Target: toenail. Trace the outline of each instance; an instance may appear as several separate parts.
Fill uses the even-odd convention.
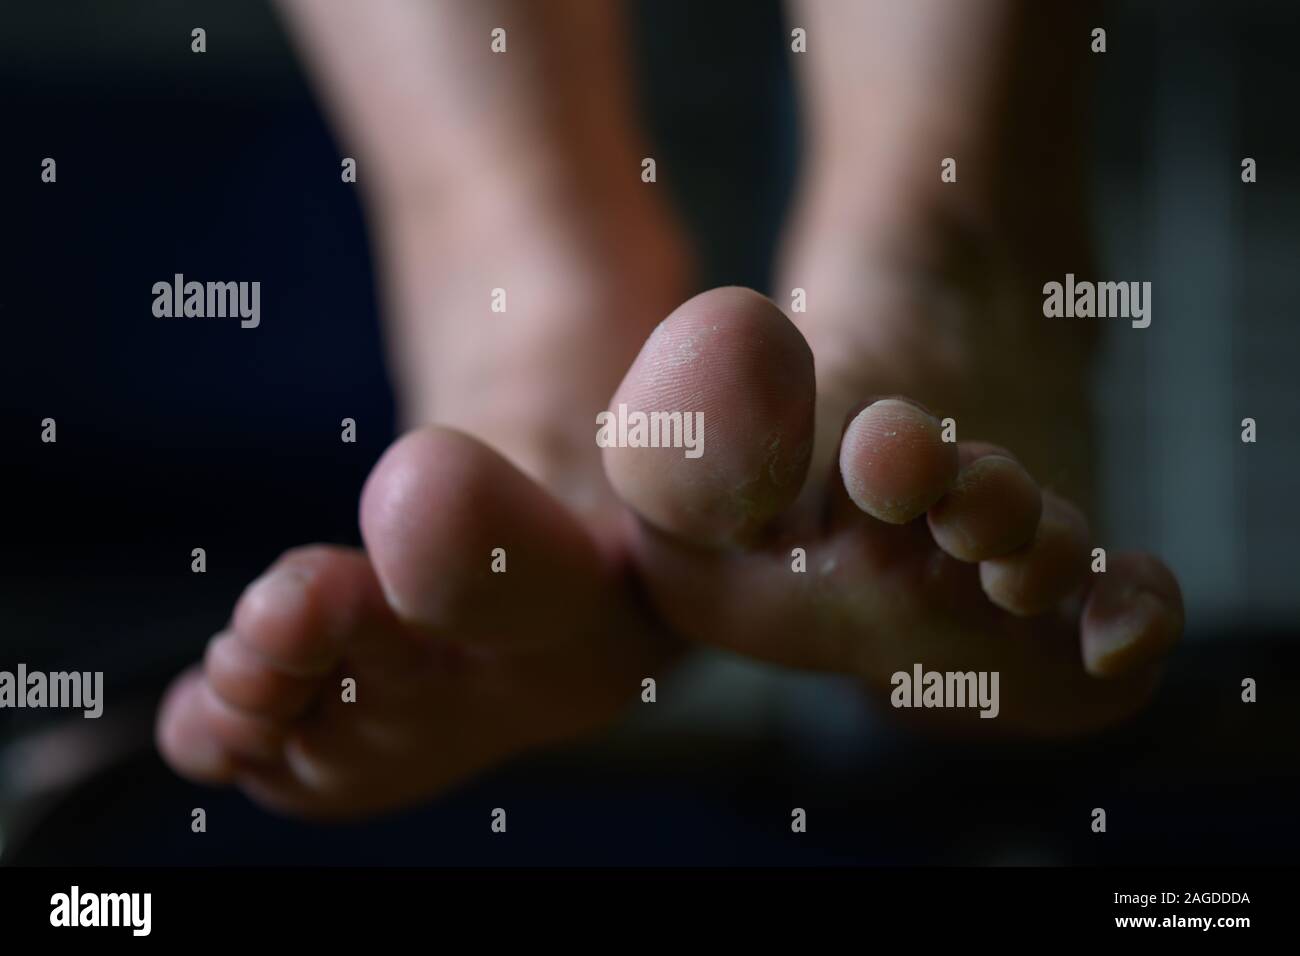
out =
[[[1138,592],[1133,598],[1128,610],[1121,617],[1122,627],[1125,633],[1125,640],[1123,646],[1129,646],[1141,637],[1149,635],[1168,614],[1164,601],[1151,592]]]
[[[269,571],[250,585],[245,599],[260,611],[270,611],[278,615],[295,616],[305,611],[308,600],[308,585],[312,576],[298,569],[282,567]]]
[[[1162,631],[1170,616],[1166,602],[1155,593],[1139,591],[1126,603],[1123,610],[1094,636],[1088,662],[1088,670],[1093,673],[1112,674],[1127,669],[1125,658]]]

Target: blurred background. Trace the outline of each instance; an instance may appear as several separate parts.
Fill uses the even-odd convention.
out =
[[[1264,2],[1105,5],[1097,17],[1109,44],[1097,74],[1092,203],[1106,276],[1153,281],[1156,319],[1141,335],[1110,322],[1095,398],[1103,432],[1106,541],[1161,552],[1180,575],[1189,606],[1189,633],[1155,705],[1134,724],[1090,742],[973,750],[910,736],[840,679],[782,673],[718,655],[695,660],[636,718],[601,741],[510,765],[425,807],[363,825],[321,828],[267,816],[237,794],[197,789],[169,774],[151,748],[152,711],[168,678],[197,657],[245,584],[287,547],[312,540],[359,543],[355,504],[366,473],[395,433],[366,232],[355,188],[339,183],[340,146],[333,141],[272,8],[251,0],[97,2],[8,2],[0,13],[4,253],[0,261],[0,427],[6,491],[0,569],[0,669],[105,671],[107,710],[98,722],[38,711],[0,710],[0,864],[251,863],[926,863],[1293,862],[1300,848],[1293,812],[1300,794],[1300,586],[1296,561],[1300,332],[1294,299],[1300,258],[1300,133],[1294,121],[1300,5]],[[671,183],[705,250],[708,284],[766,285],[766,265],[799,155],[783,11],[774,0],[646,0],[632,4],[644,111],[662,166],[687,171]],[[145,290],[172,273],[261,279],[263,326],[154,320]],[[488,812],[508,807],[511,839],[491,840]],[[1099,838],[1086,825],[1092,807],[1106,807],[1111,831]],[[808,834],[789,833],[792,806],[809,810]],[[1241,678],[1259,681],[1259,703],[1240,703]],[[337,441],[342,417],[357,419],[357,444]],[[1257,444],[1237,441],[1244,416],[1258,420]],[[44,156],[58,159],[57,185],[38,180]],[[42,418],[58,420],[58,444],[40,444]],[[190,810],[207,809],[208,834],[190,833]],[[207,29],[208,53],[189,52],[192,27]],[[1244,156],[1258,160],[1258,183],[1239,182]],[[190,573],[192,548],[207,549],[208,573]]]

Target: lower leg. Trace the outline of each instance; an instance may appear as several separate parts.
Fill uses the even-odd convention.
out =
[[[817,355],[824,428],[819,437],[818,461],[830,461],[847,408],[864,393],[906,392],[957,418],[959,435],[1016,444],[1037,476],[1083,501],[1088,497],[1090,449],[1085,396],[1091,329],[1043,321],[1040,309],[1043,282],[1091,269],[1082,199],[1082,59],[1088,52],[1087,8],[1003,0],[835,3],[801,0],[792,15],[808,32],[808,53],[798,57],[807,106],[805,175],[782,254],[780,296],[804,287],[808,311],[793,316]],[[955,159],[955,182],[941,178],[945,159]]]
[[[599,475],[590,436],[595,419],[648,329],[679,300],[687,280],[684,245],[670,212],[638,174],[646,149],[633,119],[633,99],[618,5],[565,0],[543,6],[517,0],[468,3],[386,0],[359,5],[345,0],[280,0],[317,75],[344,136],[357,152],[383,266],[394,367],[408,424],[436,421],[473,431],[500,446],[528,471],[580,499],[595,493],[578,474]],[[492,51],[492,31],[503,28],[505,52]],[[492,311],[494,289],[504,290],[504,312]]]
[[[1037,4],[1023,0],[917,0],[906,5],[877,0],[842,5],[819,0],[797,0],[794,13],[810,32],[810,52],[798,58],[805,105],[806,172],[807,198],[840,198],[834,205],[847,219],[876,218],[881,225],[918,229],[927,217],[936,225],[949,218],[983,231],[993,220],[1006,239],[1036,240],[1031,228],[1033,218],[1081,219],[1081,162],[1088,4]],[[957,182],[940,181],[940,160],[957,159]]]

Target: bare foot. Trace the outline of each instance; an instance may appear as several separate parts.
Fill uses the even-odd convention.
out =
[[[345,126],[360,145],[382,269],[392,355],[407,422],[420,427],[391,447],[369,477],[360,507],[365,551],[316,546],[290,551],[247,590],[203,661],[174,684],[158,717],[158,745],[174,768],[193,779],[235,784],[268,807],[304,815],[340,817],[397,807],[429,796],[517,752],[569,738],[610,722],[674,656],[675,646],[654,624],[632,584],[622,537],[623,510],[607,486],[593,438],[596,416],[653,325],[684,295],[688,259],[671,217],[638,175],[640,152],[624,117],[612,8],[569,1],[542,15],[528,3],[432,4],[385,0],[360,8],[345,0],[283,3],[321,71]],[[500,24],[509,27],[510,54],[498,57],[489,48],[489,31]],[[355,680],[355,701],[345,699],[343,681]],[[585,60],[567,55],[568,43],[583,48]]]
[[[619,565],[559,502],[482,443],[455,431],[431,427],[408,435],[386,453],[366,484],[361,513],[366,552],[319,545],[290,551],[244,592],[228,629],[212,639],[203,663],[177,679],[159,713],[158,744],[173,768],[198,781],[235,784],[269,808],[314,817],[353,816],[413,803],[517,752],[577,735],[611,721],[668,659],[671,647],[649,627],[629,595]],[[504,552],[505,574],[490,570],[497,547]]]
[[[646,246],[600,248],[589,221],[561,215],[562,205],[515,204],[512,214],[465,215],[460,242],[447,241],[445,221],[424,233],[410,222],[390,223],[390,289],[407,368],[415,358],[428,364],[424,378],[408,382],[410,418],[446,423],[417,429],[390,448],[370,476],[360,505],[365,552],[320,546],[290,551],[241,597],[229,628],[213,640],[203,664],[178,679],[159,716],[161,751],[178,771],[197,780],[232,782],[269,807],[306,815],[345,817],[418,801],[520,750],[565,739],[610,722],[640,690],[642,678],[662,673],[675,651],[636,598],[622,539],[623,509],[607,486],[594,440],[596,416],[646,333],[681,287],[683,270],[663,252],[671,240],[642,231]],[[507,312],[489,312],[493,270],[507,277]],[[356,702],[344,702],[341,680],[356,680]]]
[[[706,454],[690,460],[677,448],[609,448],[605,468],[616,491],[644,520],[632,534],[637,563],[665,619],[684,636],[788,665],[852,673],[886,693],[898,671],[998,671],[1001,691],[999,720],[971,720],[974,711],[943,711],[939,718],[979,730],[1046,736],[1089,731],[1131,714],[1154,688],[1159,661],[1182,631],[1182,602],[1176,582],[1161,562],[1145,554],[1111,555],[1106,574],[1089,574],[1089,531],[1083,513],[1064,496],[1043,489],[1019,460],[1020,451],[969,440],[946,444],[937,417],[910,399],[869,400],[880,391],[863,382],[858,411],[818,426],[813,355],[800,332],[771,302],[748,290],[722,288],[697,296],[675,311],[649,340],[611,402],[645,410],[703,410]],[[809,472],[814,433],[843,433],[829,469]],[[797,572],[796,547],[806,551],[806,572]]]

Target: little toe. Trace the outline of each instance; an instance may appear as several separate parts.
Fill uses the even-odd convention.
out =
[[[1165,655],[1181,635],[1184,623],[1183,600],[1176,578],[1161,561],[1145,552],[1112,555],[1107,572],[1097,574],[1086,604],[1082,621],[1082,650],[1085,669],[1095,677],[1114,678],[1134,673]]]
[[[281,725],[254,716],[233,708],[214,692],[197,667],[180,676],[169,690],[159,714],[156,737],[161,752],[178,772],[199,782],[229,783],[243,761],[275,763],[283,755],[284,729]]]
[[[200,667],[194,666],[175,679],[165,694],[156,719],[155,738],[159,751],[176,771],[189,779],[206,783],[225,783],[233,779],[234,761],[230,753],[218,742],[205,721],[200,704],[199,691],[204,679]]]

